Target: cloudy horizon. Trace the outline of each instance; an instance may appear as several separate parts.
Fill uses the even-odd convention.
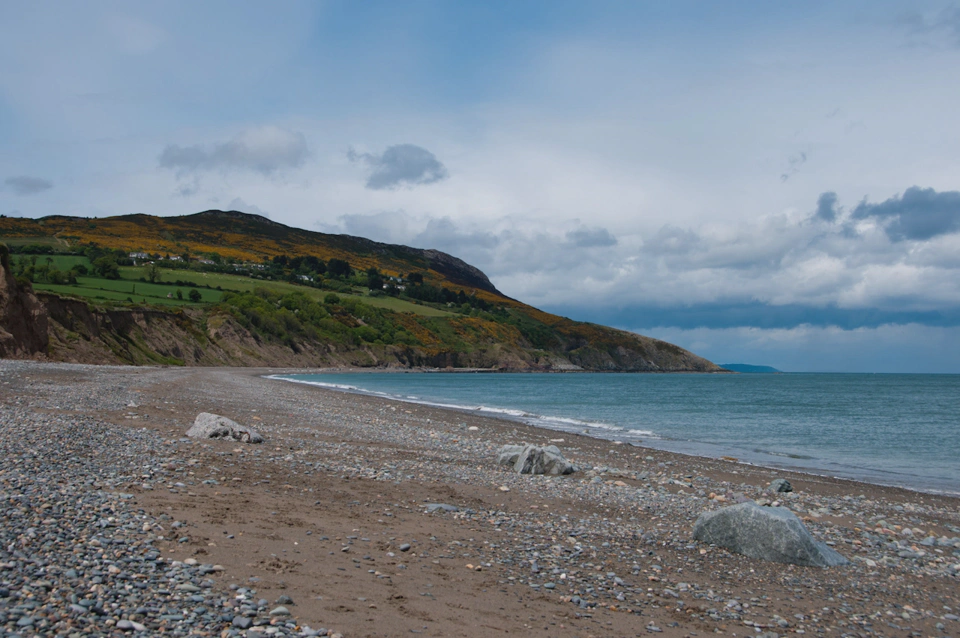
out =
[[[744,3],[733,6],[699,3],[401,3],[289,2],[278,7],[249,3],[64,3],[54,12],[24,1],[5,4],[0,33],[0,123],[0,213],[12,216],[183,215],[217,207],[259,214],[292,226],[446,251],[482,269],[503,293],[546,310],[666,339],[719,363],[760,363],[791,371],[960,372],[960,121],[953,115],[960,95],[960,8],[951,2]]]

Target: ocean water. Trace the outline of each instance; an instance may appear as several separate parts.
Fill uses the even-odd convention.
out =
[[[560,431],[575,432],[672,451],[710,457],[731,456],[745,462],[933,492],[960,494],[960,375],[880,374],[744,374],[740,375],[652,374],[555,374],[375,373],[283,375],[279,378],[400,400],[478,412]]]

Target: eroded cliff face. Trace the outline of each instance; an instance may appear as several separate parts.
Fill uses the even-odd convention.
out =
[[[0,243],[0,358],[32,358],[45,356],[48,345],[48,316],[44,307],[28,287],[20,286],[11,272],[7,247]]]
[[[150,365],[293,367],[454,367],[499,368],[517,370],[551,369],[551,362],[541,361],[523,350],[507,348],[499,344],[469,353],[428,351],[404,346],[365,345],[361,346],[311,342],[287,344],[267,340],[243,327],[227,314],[205,312],[201,309],[163,310],[141,309],[107,309],[95,308],[80,300],[40,292],[39,299],[49,314],[50,341],[47,355],[53,360],[77,363]]]
[[[587,344],[561,353],[497,343],[462,352],[393,345],[350,345],[304,341],[289,344],[267,339],[242,326],[229,314],[201,309],[97,308],[82,300],[41,292],[35,295],[18,287],[5,269],[0,287],[0,301],[3,312],[0,327],[0,358],[44,358],[56,361],[98,364],[268,367],[387,367],[476,368],[522,371],[558,371],[581,370],[651,372],[713,372],[717,366],[670,344],[630,334],[630,346],[602,351]]]
[[[265,344],[228,318],[224,320],[209,316],[199,310],[166,310],[142,308],[95,308],[80,300],[42,293],[38,296],[50,315],[50,334],[49,357],[54,360],[79,363],[153,365],[222,366],[253,366],[258,365],[299,366],[314,365],[322,359],[314,349],[302,348],[297,352],[280,344]],[[218,329],[210,328],[207,323],[216,323]]]

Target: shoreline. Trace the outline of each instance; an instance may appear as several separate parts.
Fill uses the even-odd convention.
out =
[[[120,604],[108,617],[184,631],[194,622],[229,636],[309,636],[306,626],[345,636],[527,634],[539,636],[732,635],[956,635],[960,630],[960,499],[617,444],[575,433],[558,433],[511,421],[268,379],[263,374],[295,372],[277,369],[126,368],[0,361],[0,443],[7,458],[44,461],[55,477],[61,462],[83,463],[76,486],[114,499],[114,511],[139,515],[135,526],[102,527],[95,538],[127,533],[135,542],[109,546],[118,554],[147,546],[177,575],[215,564],[222,570],[206,573],[206,614],[195,611],[185,590],[147,588],[142,595],[157,599],[138,611]],[[698,515],[742,500],[775,500],[794,511],[818,540],[831,544],[853,564],[839,568],[803,568],[754,560],[691,540],[691,528]],[[555,443],[582,471],[566,477],[523,476],[495,466],[496,451],[506,443],[546,444]],[[186,439],[183,434],[200,411],[216,412],[259,430],[268,440],[260,445]],[[18,449],[18,424],[71,448],[64,462],[55,458],[61,445]],[[123,454],[103,454],[100,446],[72,449],[92,426],[108,431]],[[28,539],[29,518],[0,518],[0,528]],[[80,622],[65,604],[36,623]],[[795,491],[776,495],[764,494],[765,485],[779,476],[789,479]],[[36,493],[56,481],[20,485],[18,493]],[[76,591],[89,591],[93,574],[80,571]],[[284,595],[289,616],[269,615]],[[83,620],[109,634],[103,615]],[[71,519],[64,519],[57,534],[72,539]],[[458,511],[428,511],[428,503],[447,504]],[[232,624],[236,616],[251,620],[244,630]],[[100,579],[115,578],[104,565]]]
[[[719,453],[712,455],[690,450],[678,449],[684,446],[703,447],[714,445],[708,442],[671,439],[643,431],[632,431],[621,427],[570,419],[568,429],[559,424],[551,426],[555,419],[517,409],[483,406],[473,407],[412,398],[350,386],[287,378],[295,374],[354,374],[360,370],[338,368],[306,372],[291,372],[261,375],[265,379],[305,385],[331,391],[383,399],[408,404],[426,406],[459,414],[476,414],[513,423],[520,423],[532,427],[562,434],[577,434],[616,444],[622,444],[647,450],[656,450],[703,460],[722,461],[734,458],[736,463],[761,469],[849,481],[860,484],[900,489],[923,494],[960,497],[960,486],[943,487],[911,485],[892,481],[884,482],[878,477],[870,476],[881,472],[873,468],[861,469],[866,476],[859,475],[852,469],[842,467],[835,471],[821,467],[802,467],[785,462],[778,464],[774,462],[766,463]],[[385,372],[380,370],[363,370],[367,373]],[[405,371],[418,374],[427,370]]]

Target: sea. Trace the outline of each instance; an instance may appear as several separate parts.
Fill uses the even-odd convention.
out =
[[[283,379],[339,390],[509,419],[560,432],[573,432],[647,447],[712,458],[733,457],[742,462],[934,493],[960,494],[960,375],[780,373],[776,374],[456,373],[392,372],[276,375]]]

